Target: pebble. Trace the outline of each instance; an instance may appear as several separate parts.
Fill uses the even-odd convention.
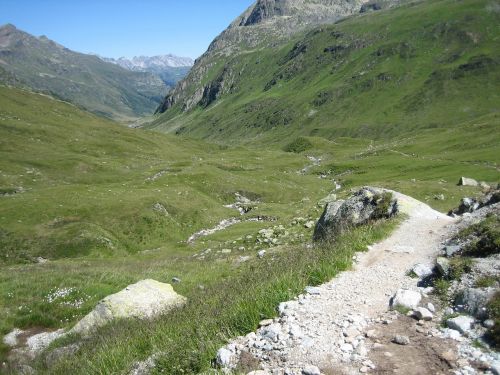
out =
[[[399,345],[406,345],[410,344],[410,339],[406,336],[401,335],[397,335],[393,338],[392,342],[393,342]]]
[[[307,365],[302,371],[302,374],[305,375],[321,375],[321,373],[318,367],[316,366],[311,365]]]

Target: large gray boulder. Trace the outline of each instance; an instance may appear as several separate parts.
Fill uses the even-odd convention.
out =
[[[350,228],[367,223],[367,222],[383,218],[389,218],[398,212],[397,198],[396,200],[391,193],[384,190],[370,187],[364,187],[347,200],[331,202],[327,204],[321,217],[316,225],[313,237],[314,241],[324,241],[332,240],[338,235]]]
[[[488,311],[487,307],[488,303],[493,297],[495,293],[495,288],[467,288],[460,293],[459,293],[455,301],[455,305],[460,306],[462,311],[466,312],[471,315],[479,319],[484,320],[488,318]]]
[[[181,306],[186,302],[186,298],[176,293],[170,284],[163,283],[151,279],[139,281],[138,283],[130,285],[118,293],[108,296],[101,300],[96,307],[73,327],[70,333],[76,333],[85,336],[115,319],[131,318],[146,319],[151,319],[174,308]]]

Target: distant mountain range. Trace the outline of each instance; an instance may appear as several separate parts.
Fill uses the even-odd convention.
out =
[[[194,60],[188,57],[180,57],[170,54],[165,55],[153,56],[152,57],[144,56],[136,56],[130,59],[123,57],[118,59],[103,57],[99,57],[104,61],[118,65],[130,71],[147,72],[153,73],[157,75],[169,86],[175,86],[176,83],[185,77],[193,65],[194,64]]]
[[[126,69],[114,63],[106,62],[96,56],[72,51],[44,36],[36,37],[16,28],[14,25],[8,24],[0,27],[0,84],[26,88],[47,94],[72,103],[96,114],[118,120],[128,121],[152,113],[173,85],[186,73],[189,68],[172,67],[173,71],[167,80],[165,72],[157,73],[143,69]],[[185,60],[165,59],[156,59],[152,60],[179,64]],[[147,66],[146,57],[142,66]]]

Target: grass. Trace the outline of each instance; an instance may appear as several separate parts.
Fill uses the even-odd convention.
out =
[[[434,280],[433,288],[434,286],[434,292],[442,302],[448,302],[448,298],[449,296],[448,291],[450,287],[450,281],[441,278]]]
[[[471,226],[458,235],[462,238],[471,237],[472,241],[467,245],[464,251],[465,255],[477,257],[486,257],[491,255],[500,253],[500,218],[495,215],[490,215],[489,217],[477,224]]]
[[[313,148],[313,144],[306,138],[302,137],[299,137],[284,147],[284,151],[289,152],[300,153],[310,149]]]
[[[460,280],[463,274],[471,272],[474,261],[473,259],[465,257],[454,257],[450,259],[450,270],[448,276],[450,280]]]
[[[484,288],[493,287],[497,285],[497,284],[500,280],[498,277],[488,276],[483,276],[481,277],[475,281],[475,287],[478,288]]]
[[[231,338],[254,330],[260,320],[276,316],[276,308],[279,302],[290,299],[303,291],[306,285],[316,285],[329,279],[341,271],[350,267],[354,252],[367,250],[365,246],[384,237],[394,228],[397,221],[388,221],[356,229],[344,235],[332,246],[309,249],[302,247],[291,248],[273,253],[262,261],[254,261],[241,268],[237,274],[230,278],[215,280],[202,290],[196,289],[190,293],[188,303],[186,307],[149,324],[130,321],[107,327],[85,344],[80,353],[60,363],[57,367],[49,371],[54,374],[67,372],[80,373],[96,372],[103,373],[125,373],[134,360],[142,359],[155,352],[164,353],[159,361],[157,371],[167,373],[198,373],[209,368],[218,348]]]

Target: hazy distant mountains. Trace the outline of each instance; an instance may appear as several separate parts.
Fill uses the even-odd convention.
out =
[[[44,36],[36,37],[18,29],[13,25],[0,26],[0,83],[26,88],[45,93],[77,105],[94,113],[119,120],[128,120],[152,113],[170,88],[159,75],[151,72],[125,69],[118,65],[106,62],[96,56],[72,51]]]
[[[193,65],[194,64],[194,60],[188,57],[180,57],[170,54],[162,55],[150,57],[144,56],[137,56],[130,59],[123,57],[117,59],[101,57],[102,60],[115,64],[132,71],[145,72],[153,73],[157,75],[169,86],[175,86],[176,83],[185,77]]]

